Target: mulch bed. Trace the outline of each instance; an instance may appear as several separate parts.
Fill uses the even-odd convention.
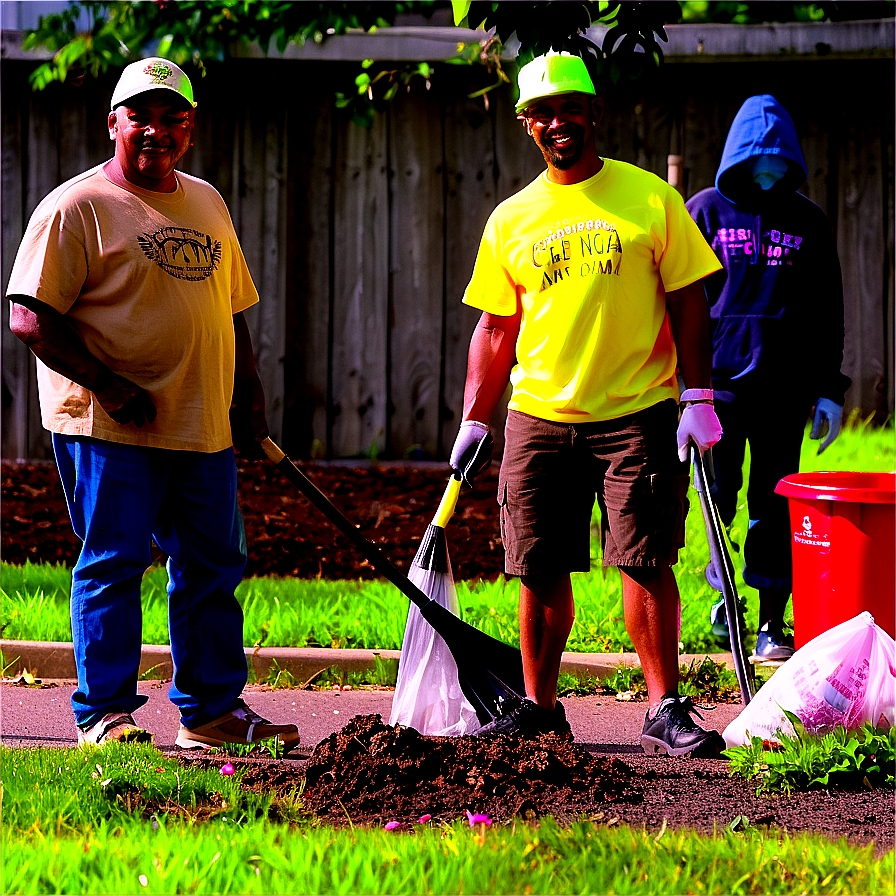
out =
[[[272,575],[334,579],[373,579],[378,575],[343,534],[337,530],[267,461],[239,462],[239,494],[249,548],[246,576]],[[448,480],[448,465],[401,466],[365,463],[354,467],[341,464],[299,464],[311,480],[400,570],[409,568],[420,540],[437,509]],[[71,529],[55,465],[2,462],[2,558],[8,563],[41,562],[74,564],[80,546]],[[458,579],[494,578],[503,572],[503,556],[496,505],[497,467],[481,477],[474,489],[463,489],[448,535],[454,577]]]

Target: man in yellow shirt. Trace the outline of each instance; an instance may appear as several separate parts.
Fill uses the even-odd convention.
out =
[[[462,424],[450,460],[468,483],[491,459],[489,422],[508,383],[512,384],[498,492],[506,573],[520,577],[520,625],[526,700],[480,730],[479,734],[513,733],[525,736],[570,729],[555,694],[561,658],[574,618],[570,573],[590,570],[590,518],[595,495],[603,515],[603,563],[621,569],[626,626],[644,670],[650,703],[641,740],[643,748],[676,754],[717,755],[724,743],[719,733],[702,729],[692,720],[693,704],[678,695],[679,594],[672,567],[683,544],[688,482],[687,451],[692,441],[703,452],[722,436],[711,400],[709,318],[701,279],[721,268],[674,189],[659,178],[632,165],[599,157],[594,132],[604,110],[582,58],[552,53],[535,59],[520,70],[518,116],[544,157],[547,171],[496,208],[486,226],[464,302],[484,312],[470,342]],[[688,387],[679,395],[678,375]]]
[[[169,625],[174,673],[169,697],[180,713],[179,747],[208,747],[278,738],[288,750],[300,742],[296,725],[275,725],[255,714],[240,698],[247,679],[241,609],[234,595],[246,565],[245,537],[237,497],[234,441],[242,452],[260,452],[257,443],[268,434],[263,393],[243,312],[259,300],[223,198],[208,183],[175,170],[192,142],[195,104],[190,80],[175,64],[156,56],[126,66],[113,94],[107,123],[114,157],[54,189],[34,210],[9,280],[10,328],[37,356],[42,421],[50,433],[71,520],[83,547],[72,575],[71,618],[79,685],[71,698],[80,743],[150,740],[152,735],[137,726],[131,714],[147,701],[136,692],[141,649],[141,577],[150,564],[153,539],[169,557]]]

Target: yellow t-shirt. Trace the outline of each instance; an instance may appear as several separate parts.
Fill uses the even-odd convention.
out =
[[[112,184],[99,166],[64,183],[45,198],[33,213],[15,261],[6,294],[32,296],[67,316],[89,351],[113,370],[148,391],[158,411],[155,421],[140,428],[112,422],[90,392],[38,362],[38,383],[43,425],[52,432],[93,437],[113,442],[203,452],[221,451],[232,444],[229,415],[234,379],[235,348],[233,315],[258,302],[258,296],[221,194],[204,181],[178,172],[178,190],[169,194]]]
[[[496,208],[486,225],[464,303],[496,315],[514,315],[519,295],[523,309],[509,408],[540,418],[563,422],[609,420],[646,408],[668,398],[678,399],[676,375],[677,356],[665,303],[666,292],[680,289],[720,269],[719,261],[690,217],[679,194],[662,179],[630,164],[606,159],[599,173],[575,185],[553,185],[544,174]]]

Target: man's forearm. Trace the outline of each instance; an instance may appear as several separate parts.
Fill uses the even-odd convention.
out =
[[[156,410],[153,400],[143,388],[116,373],[91,353],[63,316],[48,306],[30,297],[13,296],[10,300],[10,329],[46,366],[91,392],[109,417],[121,425],[133,424],[139,427],[156,419]]]
[[[47,367],[89,390],[94,391],[106,384],[113,375],[110,368],[90,353],[81,340],[62,315],[45,306],[45,310],[35,310],[10,299],[10,329]]]
[[[519,316],[505,317],[483,314],[472,336],[468,359],[467,376],[465,386],[463,419],[489,423],[505,391],[511,371],[516,362],[516,340],[519,329]]]
[[[693,284],[667,294],[667,305],[673,337],[677,351],[679,371],[687,388],[711,388],[712,355],[709,312],[702,280]]]

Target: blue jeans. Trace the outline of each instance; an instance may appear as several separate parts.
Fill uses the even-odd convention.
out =
[[[83,544],[72,575],[71,622],[79,685],[71,700],[77,725],[85,728],[110,711],[132,712],[148,700],[136,693],[142,642],[141,579],[152,561],[152,540],[167,554],[169,631],[174,673],[169,695],[187,728],[202,724],[234,709],[247,680],[247,665],[243,645],[243,615],[234,593],[242,577],[247,557],[244,531],[237,498],[235,457],[232,449],[210,454],[124,445],[88,438],[53,434],[53,447],[74,531]]]

